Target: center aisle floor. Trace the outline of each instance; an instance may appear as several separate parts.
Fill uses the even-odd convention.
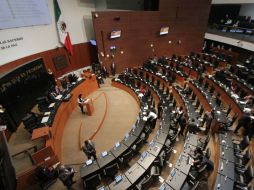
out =
[[[80,151],[79,141],[80,143],[79,136],[80,126],[82,122],[82,134],[83,140],[87,139],[93,136],[93,135],[98,128],[102,120],[106,110],[107,109],[106,115],[101,127],[94,136],[93,141],[95,144],[98,156],[102,151],[109,150],[113,147],[116,142],[122,140],[125,134],[130,131],[131,127],[136,121],[139,111],[139,107],[134,98],[126,92],[117,88],[111,86],[111,79],[109,78],[105,80],[105,84],[101,86],[98,90],[89,96],[89,98],[95,99],[93,103],[94,105],[94,112],[93,116],[89,116],[85,114],[81,114],[80,108],[77,106],[72,113],[66,125],[63,136],[62,143],[62,163],[72,165],[78,173],[76,173],[74,179],[78,182],[73,185],[73,189],[83,189],[82,183],[80,179],[79,168],[81,163],[84,163],[87,159],[85,155],[81,149]],[[51,190],[55,190],[66,189],[60,181],[59,179],[56,183],[49,188]],[[107,107],[105,106],[107,101]]]

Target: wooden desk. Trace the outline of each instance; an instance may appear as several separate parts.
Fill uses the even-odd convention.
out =
[[[45,137],[45,139],[49,139],[50,137],[50,130],[48,126],[39,128],[33,130],[32,137],[31,139],[34,140],[40,138]]]
[[[213,86],[215,89],[214,94],[216,94],[220,93],[221,95],[221,100],[228,105],[231,105],[232,106],[232,110],[233,112],[238,114],[238,118],[240,118],[243,114],[242,110],[241,109],[236,102],[232,99],[228,93],[212,80],[206,77],[205,76],[203,83],[208,82],[209,86]]]

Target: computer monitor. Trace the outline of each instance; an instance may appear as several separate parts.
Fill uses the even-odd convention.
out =
[[[121,30],[115,30],[111,32],[110,35],[110,39],[113,39],[121,37]]]
[[[129,133],[126,133],[125,138],[126,141],[129,137]]]
[[[118,142],[116,143],[115,144],[115,148],[118,148],[120,145],[120,143]]]
[[[143,158],[144,160],[147,155],[147,152],[146,151],[142,153],[141,156],[142,160]]]
[[[119,175],[115,177],[115,182],[118,183],[122,180],[122,176],[120,175]]]
[[[86,164],[87,166],[92,164],[94,162],[90,159],[86,161]]]
[[[169,29],[168,25],[167,27],[161,27],[160,31],[160,35],[164,35],[168,34]]]
[[[108,153],[109,152],[105,151],[101,153],[102,157],[104,157],[108,155]]]
[[[159,189],[160,190],[165,190],[166,188],[165,184],[162,184]]]

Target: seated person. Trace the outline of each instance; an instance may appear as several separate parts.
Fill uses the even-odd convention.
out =
[[[73,184],[77,181],[73,181],[74,173],[75,173],[74,169],[70,166],[67,166],[61,165],[58,170],[59,176],[58,176],[61,181],[63,182],[64,186],[65,186],[69,189],[71,188],[72,184]]]
[[[56,179],[58,176],[58,174],[56,170],[52,167],[47,167],[43,165],[44,166],[39,166],[37,174],[36,174],[40,181],[45,182]]]
[[[157,116],[156,112],[154,108],[151,108],[151,109],[147,117],[147,121],[146,124],[148,124],[149,123],[152,129],[153,128],[154,130],[156,122],[157,118]]]
[[[200,130],[196,124],[195,125],[195,120],[194,119],[190,119],[192,120],[188,122],[188,130],[191,132],[195,133],[199,131],[200,131]]]
[[[61,88],[57,85],[55,85],[55,92],[57,95],[61,95],[63,92]]]

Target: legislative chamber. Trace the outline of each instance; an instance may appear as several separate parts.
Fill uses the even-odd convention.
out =
[[[254,2],[247,0],[153,0],[118,1],[114,0],[37,0],[7,1],[3,0],[1,4],[0,31],[0,189],[8,190],[41,189],[57,190],[66,189],[109,190],[206,190],[250,190],[254,189],[254,40]]]

